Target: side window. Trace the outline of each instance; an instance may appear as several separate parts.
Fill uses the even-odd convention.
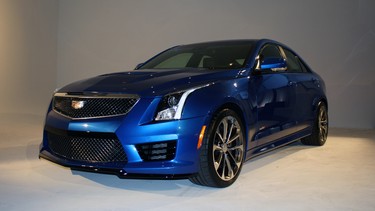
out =
[[[298,58],[299,63],[302,69],[302,72],[310,72],[310,71],[300,59]]]
[[[260,55],[264,58],[282,58],[282,56],[281,55],[278,47],[274,45],[266,45],[261,51]]]
[[[260,70],[261,65],[262,65],[266,58],[267,59],[272,59],[270,60],[279,59],[284,59],[282,55],[278,46],[271,44],[267,44],[260,50],[260,54],[259,52],[257,59],[256,57],[256,63],[254,68]],[[268,72],[272,72],[273,71],[269,71],[266,69]]]
[[[298,59],[293,53],[286,49],[283,49],[285,53],[287,60],[287,71],[290,72],[304,72],[301,67],[300,63]]]

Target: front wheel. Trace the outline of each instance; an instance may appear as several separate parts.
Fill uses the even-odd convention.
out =
[[[228,109],[224,109],[217,114],[210,123],[209,127],[204,139],[200,154],[200,169],[197,175],[190,178],[190,181],[196,184],[214,187],[226,187],[232,184],[238,177],[241,170],[244,158],[244,134],[243,125],[238,115],[232,110]]]
[[[320,102],[318,106],[318,110],[315,121],[313,126],[312,133],[310,136],[301,139],[301,142],[306,145],[310,145],[321,146],[325,144],[327,138],[328,132],[328,114],[327,107],[324,102]]]

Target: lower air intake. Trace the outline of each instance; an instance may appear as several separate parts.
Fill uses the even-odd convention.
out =
[[[48,137],[48,142],[49,146],[53,153],[68,159],[80,161],[93,162],[127,162],[127,157],[121,144],[118,139],[114,137],[106,138],[84,137],[75,137],[58,135],[49,132]]]
[[[176,141],[170,141],[168,142],[160,142],[156,143],[142,144],[136,145],[137,150],[142,160],[147,161],[162,161],[171,160],[175,158],[176,148]]]

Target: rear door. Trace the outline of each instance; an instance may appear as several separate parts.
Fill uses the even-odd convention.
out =
[[[297,126],[296,130],[301,130],[309,126],[314,119],[314,112],[313,101],[317,93],[317,88],[319,85],[319,79],[313,74],[308,71],[308,70],[300,60],[296,54],[289,50],[285,48],[283,48],[287,61],[287,71],[289,79],[296,96],[296,99],[293,114]]]

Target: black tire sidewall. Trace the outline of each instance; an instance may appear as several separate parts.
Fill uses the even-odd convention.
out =
[[[220,187],[225,187],[229,186],[236,181],[241,171],[243,165],[245,154],[245,140],[243,126],[242,122],[240,118],[233,110],[227,109],[223,109],[214,117],[210,124],[209,129],[207,133],[207,137],[206,141],[208,141],[206,150],[208,150],[207,153],[208,168],[210,176],[219,188]],[[230,116],[234,117],[239,124],[241,129],[242,140],[244,148],[244,150],[243,148],[244,153],[242,156],[242,162],[240,167],[238,171],[234,177],[230,180],[226,181],[222,180],[217,174],[214,166],[213,153],[213,147],[215,134],[216,130],[220,123],[223,118],[228,117],[226,116]]]
[[[322,141],[320,138],[320,125],[319,121],[320,115],[321,110],[324,109],[326,114],[327,126],[327,135],[328,137],[328,129],[329,125],[328,112],[327,108],[324,102],[321,102],[318,107],[317,116],[315,126],[316,127],[315,130],[316,134],[315,134],[317,139],[319,143],[318,145],[321,146],[325,144],[327,138],[326,139]]]

